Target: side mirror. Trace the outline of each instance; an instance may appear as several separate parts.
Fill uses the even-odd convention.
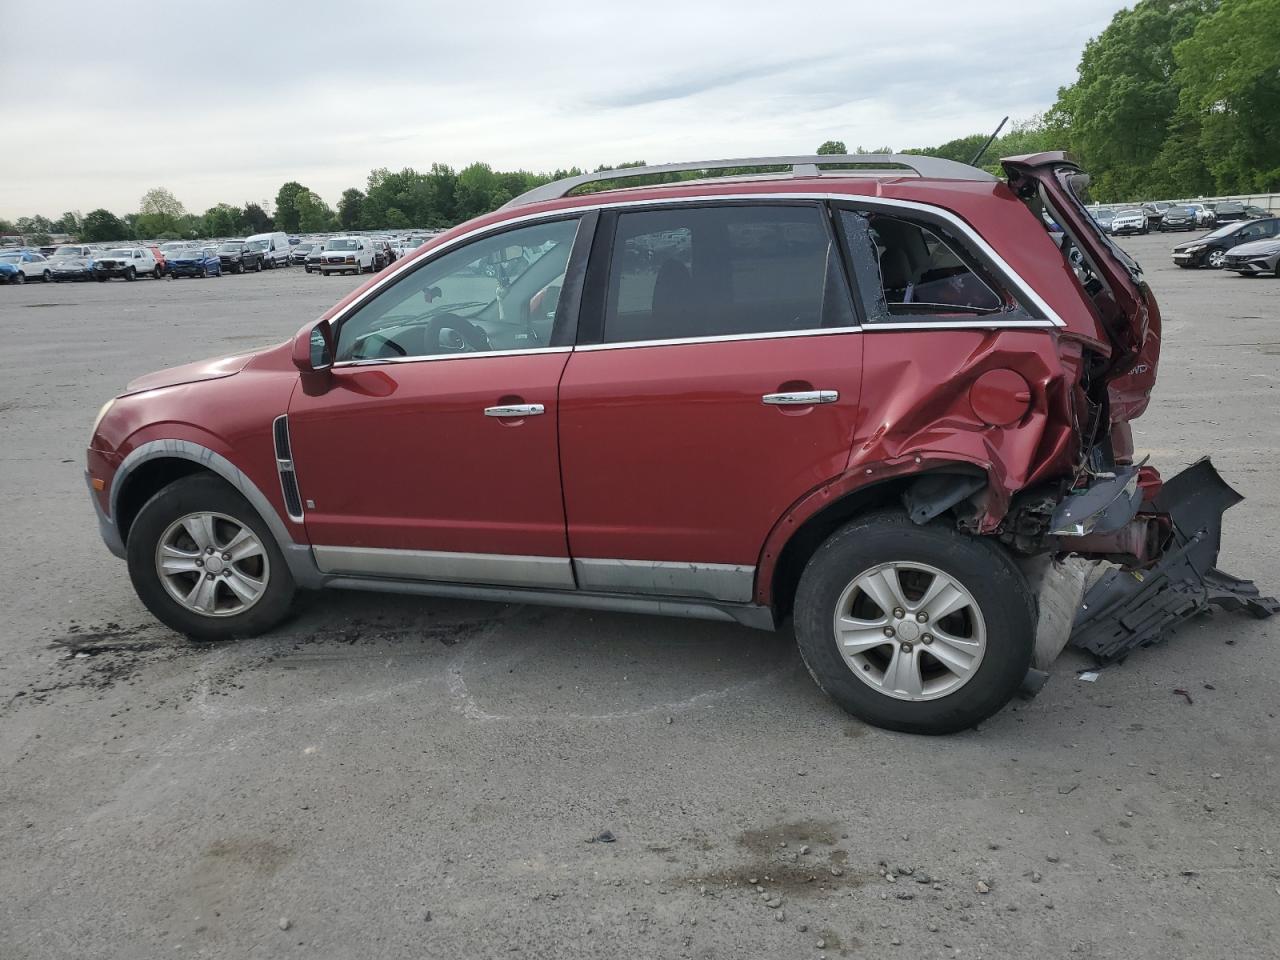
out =
[[[296,368],[305,374],[326,372],[332,367],[334,354],[332,338],[332,328],[327,320],[322,319],[311,323],[300,330],[293,340],[292,353],[292,360]]]

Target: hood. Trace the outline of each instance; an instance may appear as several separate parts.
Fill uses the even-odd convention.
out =
[[[1273,253],[1280,249],[1280,238],[1266,238],[1248,242],[1232,247],[1229,251],[1231,256],[1248,255],[1261,255]]]
[[[232,356],[200,361],[162,370],[139,377],[128,384],[122,396],[167,387],[228,377],[240,372],[256,354],[247,353]]]

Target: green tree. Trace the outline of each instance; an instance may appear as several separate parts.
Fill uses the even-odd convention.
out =
[[[293,195],[294,208],[298,214],[299,227],[301,231],[314,233],[331,230],[336,227],[336,218],[332,210],[320,197],[310,190]]]
[[[80,234],[80,239],[86,243],[116,241],[130,238],[131,232],[128,226],[111,212],[103,208],[99,208],[92,211],[83,218]]]
[[[48,234],[54,231],[53,222],[43,216],[37,215],[32,217],[20,217],[16,223],[17,231],[23,234]]]
[[[7,219],[0,218],[0,234],[12,234],[17,232],[16,225]]]
[[[237,233],[245,212],[241,208],[225,203],[220,203],[206,210],[203,216],[202,235],[209,237],[229,237]]]
[[[338,220],[342,229],[347,230],[357,229],[361,221],[361,217],[365,196],[359,189],[353,187],[344,191],[339,201],[337,211]]]
[[[848,153],[845,143],[840,140],[828,140],[819,146],[815,152],[819,155],[844,155]]]
[[[167,188],[157,187],[146,192],[141,199],[136,228],[137,233],[143,238],[177,237],[181,232],[186,211],[183,206]]]
[[[311,192],[306,187],[296,181],[289,181],[282,185],[277,193],[275,201],[275,223],[280,230],[290,233],[296,233],[300,228],[300,213],[296,206],[298,195]]]
[[[274,225],[273,220],[258,203],[249,202],[244,205],[242,217],[238,226],[240,231],[250,235],[270,231]]]
[[[1219,190],[1226,192],[1264,190],[1280,187],[1280,81],[1280,4],[1275,0],[1223,0],[1218,8],[1198,21],[1189,37],[1178,42],[1174,50],[1177,63],[1175,79],[1180,89],[1180,103],[1187,116],[1199,120],[1201,152]]]
[[[82,219],[78,212],[66,212],[53,224],[56,232],[64,233],[76,236],[80,233],[82,226]]]

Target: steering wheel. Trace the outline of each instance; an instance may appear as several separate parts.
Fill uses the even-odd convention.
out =
[[[455,314],[445,313],[432,318],[427,325],[424,334],[424,340],[427,347],[427,356],[441,351],[440,335],[445,330],[452,330],[462,339],[462,348],[450,352],[463,352],[468,349],[479,352],[491,350],[491,346],[486,333],[482,328],[468,320]]]

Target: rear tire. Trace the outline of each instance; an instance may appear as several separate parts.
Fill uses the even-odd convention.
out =
[[[206,475],[186,477],[162,489],[145,504],[130,529],[126,546],[130,578],[140,599],[151,613],[164,624],[193,639],[211,641],[259,635],[279,623],[289,612],[297,589],[282,554],[265,522],[244,498],[220,478]],[[168,553],[183,562],[189,550],[193,559],[216,558],[219,570],[216,574],[195,569],[162,579],[157,563],[162,541],[172,544],[171,531],[183,538],[183,518],[212,515],[222,518],[212,525],[214,550],[222,550],[236,528],[245,529],[261,548],[260,553],[245,560],[223,561],[229,554],[205,553],[194,539],[185,548]],[[213,578],[212,599],[214,609],[222,608],[218,614],[200,613],[174,596],[186,591],[187,576],[195,589],[203,578]],[[244,602],[228,584],[238,573],[259,580],[263,587],[251,603],[238,612],[228,612]],[[170,587],[176,576],[178,581],[174,592]],[[236,580],[239,586],[254,581]],[[211,559],[206,569],[213,568],[215,560]]]
[[[965,535],[944,524],[916,525],[898,511],[860,516],[841,528],[817,549],[804,569],[795,598],[794,627],[801,655],[814,680],[841,708],[873,725],[905,732],[936,735],[966,730],[1000,710],[1016,692],[1029,670],[1035,639],[1036,605],[1026,580],[1003,548],[989,539]],[[901,607],[902,617],[878,604],[861,584],[889,583],[888,572],[897,586],[897,599],[885,606]],[[867,627],[846,632],[843,646],[835,633],[837,610]],[[909,667],[899,684],[893,671],[900,659]],[[937,583],[936,600],[927,599]]]

